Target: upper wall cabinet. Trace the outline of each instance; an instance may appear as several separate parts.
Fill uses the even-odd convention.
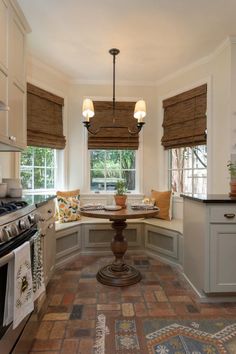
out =
[[[0,0],[0,72],[0,100],[7,106],[9,106],[9,111],[0,111],[0,151],[19,151],[27,147],[26,134],[26,81],[25,58],[25,41],[26,33],[30,31],[28,24],[21,10],[15,0]]]
[[[0,0],[0,49],[1,47],[0,54],[0,69],[3,71],[7,71],[8,64],[7,59],[7,53],[8,33],[8,7],[7,3],[3,0]]]

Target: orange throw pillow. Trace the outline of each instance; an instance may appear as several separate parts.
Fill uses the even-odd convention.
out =
[[[159,191],[152,190],[151,193],[151,198],[155,199],[155,205],[160,208],[160,210],[157,216],[154,217],[162,219],[167,220],[171,220],[172,216],[172,192],[170,191],[159,192]]]

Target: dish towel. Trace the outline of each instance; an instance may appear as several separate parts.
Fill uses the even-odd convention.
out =
[[[8,264],[7,273],[6,293],[5,298],[4,314],[3,321],[3,326],[8,326],[13,320],[13,314],[14,294],[14,280],[13,282],[14,276],[14,257],[13,257]]]
[[[43,268],[43,260],[42,253],[41,240],[41,236],[40,232],[36,232],[38,233],[34,236],[33,250],[32,255],[32,271],[33,291],[33,299],[36,300],[45,290],[45,286]]]
[[[15,329],[19,324],[28,314],[32,312],[34,308],[33,299],[33,294],[32,273],[31,268],[30,249],[30,245],[29,240],[22,245],[13,251],[15,255],[14,270],[14,292],[13,315],[13,329]]]

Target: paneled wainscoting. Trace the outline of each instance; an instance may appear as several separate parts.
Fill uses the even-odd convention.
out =
[[[166,221],[154,218],[142,219],[131,220],[127,222],[127,227],[124,232],[126,238],[129,244],[128,253],[145,254],[158,257],[171,263],[182,265],[182,246],[183,242],[182,229],[182,220],[175,219],[171,221]],[[78,256],[78,254],[89,255],[112,255],[110,248],[110,243],[114,235],[114,231],[111,227],[111,223],[107,220],[103,219],[95,219],[82,217],[80,221],[63,224],[56,223],[56,266],[59,267]]]

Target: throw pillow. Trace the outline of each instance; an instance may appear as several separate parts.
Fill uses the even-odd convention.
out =
[[[80,190],[78,189],[76,190],[70,191],[64,192],[66,191],[57,191],[57,195],[58,213],[59,222],[63,223],[68,222],[75,221],[80,219],[79,211],[80,201]]]
[[[166,191],[162,192],[153,190],[151,192],[151,198],[155,199],[155,205],[161,209],[156,217],[157,218],[158,218],[166,220],[171,220],[172,216],[172,192],[170,191]]]

